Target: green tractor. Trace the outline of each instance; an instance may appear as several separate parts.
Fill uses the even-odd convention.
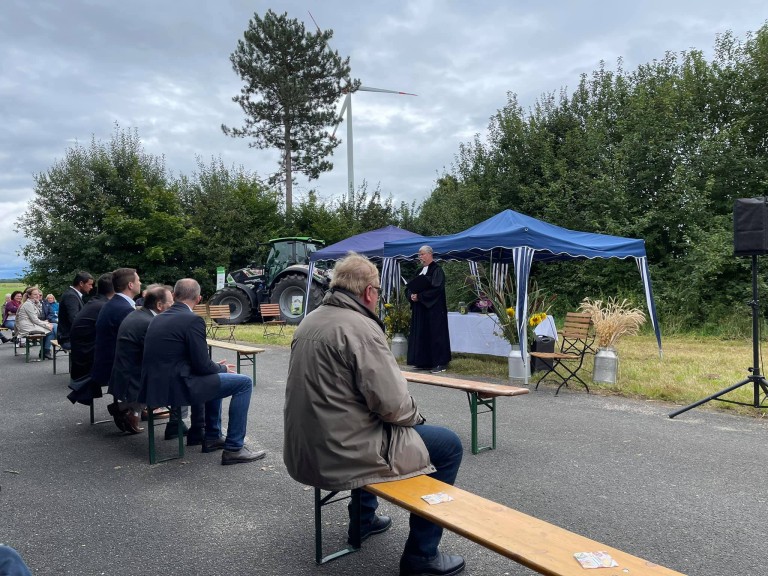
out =
[[[289,324],[298,324],[304,316],[304,308],[306,301],[307,279],[310,255],[324,246],[324,241],[306,237],[288,237],[269,240],[260,246],[269,247],[269,251],[263,263],[252,262],[245,268],[228,273],[226,285],[215,293],[210,300],[210,304],[229,305],[231,318],[217,321],[224,324],[239,324],[260,318],[259,307],[261,303],[279,304],[283,318]],[[309,310],[319,306],[330,281],[328,270],[316,268],[312,280],[309,297]]]

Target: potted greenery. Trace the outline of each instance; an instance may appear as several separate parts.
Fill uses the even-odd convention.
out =
[[[594,360],[593,378],[594,382],[616,383],[618,371],[618,357],[615,346],[621,337],[625,335],[636,335],[646,319],[644,312],[638,308],[632,307],[630,302],[626,299],[620,300],[610,297],[606,302],[585,298],[578,309],[591,315],[598,349]]]
[[[472,283],[477,287],[479,299],[484,298],[490,301],[490,306],[495,312],[494,318],[497,329],[494,333],[510,342],[511,349],[508,359],[508,374],[510,381],[516,384],[527,384],[531,371],[531,363],[529,354],[524,362],[523,360],[515,316],[515,307],[516,297],[513,291],[515,285],[512,279],[508,274],[502,289],[481,277],[472,277]],[[529,291],[528,306],[528,323],[526,334],[528,351],[535,337],[534,329],[546,318],[554,298],[547,296],[543,290],[539,289],[534,281]]]
[[[411,314],[410,306],[405,300],[404,294],[399,294],[392,302],[384,303],[384,318],[383,320],[387,334],[390,339],[390,347],[393,354],[396,358],[403,358],[407,357],[408,342],[406,334],[410,332]]]

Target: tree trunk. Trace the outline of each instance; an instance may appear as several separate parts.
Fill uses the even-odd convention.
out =
[[[284,161],[285,177],[285,190],[286,214],[290,213],[292,206],[292,174],[291,151],[290,124],[285,124],[285,131]]]

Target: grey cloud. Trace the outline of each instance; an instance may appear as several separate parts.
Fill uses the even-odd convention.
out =
[[[731,28],[738,37],[764,23],[768,10],[762,1],[736,0],[726,4],[713,0],[652,1],[630,4],[594,0],[576,3],[566,1],[501,3],[488,0],[464,3],[420,0],[403,3],[380,0],[354,4],[337,0],[314,3],[286,0],[274,9],[313,26],[307,8],[323,29],[333,28],[332,47],[351,59],[353,75],[366,85],[418,93],[417,99],[370,93],[354,95],[355,172],[358,185],[364,180],[399,200],[424,200],[443,168],[451,165],[460,143],[485,130],[490,116],[505,103],[508,90],[517,93],[522,107],[529,108],[542,93],[575,86],[581,73],[591,73],[602,59],[610,69],[621,55],[628,70],[665,53],[696,47],[710,54],[715,34]],[[226,164],[241,165],[264,176],[276,171],[277,152],[249,149],[246,141],[224,137],[219,125],[241,126],[242,111],[230,100],[241,88],[228,59],[255,9],[263,12],[265,4],[239,0],[204,1],[96,0],[40,1],[4,0],[0,20],[0,119],[0,202],[25,200],[32,196],[33,174],[46,171],[75,140],[86,146],[93,137],[109,140],[116,120],[125,128],[136,127],[149,153],[165,155],[167,168],[176,174],[194,172],[198,155],[205,162],[220,156]],[[312,183],[299,178],[298,195],[316,187],[322,198],[338,197],[346,192],[346,143],[334,155],[335,170]],[[0,235],[0,263],[14,262],[21,238]]]

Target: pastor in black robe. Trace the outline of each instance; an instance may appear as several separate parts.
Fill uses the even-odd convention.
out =
[[[451,355],[445,289],[445,274],[439,265],[433,261],[427,268],[426,274],[417,276],[408,283],[407,292],[412,314],[407,359],[409,365],[427,369],[439,366],[445,367],[451,361]],[[410,297],[413,293],[418,295],[418,299],[415,303]]]

